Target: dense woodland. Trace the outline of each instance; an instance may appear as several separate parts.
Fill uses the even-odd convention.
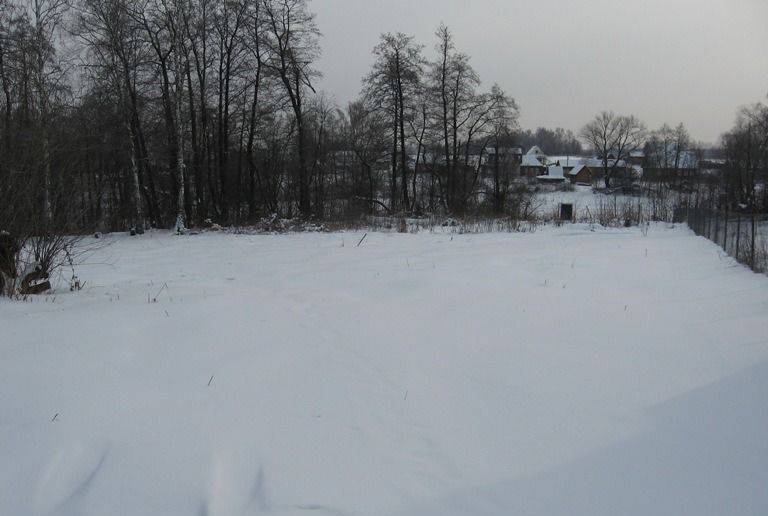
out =
[[[470,166],[470,155],[481,154],[501,140],[512,138],[518,112],[514,100],[496,86],[484,92],[467,56],[455,49],[450,30],[441,26],[436,35],[437,61],[425,60],[423,46],[404,34],[385,34],[373,52],[373,66],[364,80],[360,99],[342,108],[315,91],[316,61],[320,52],[318,28],[305,0],[247,0],[222,2],[207,0],[34,0],[27,5],[2,0],[0,63],[3,121],[1,170],[5,226],[14,227],[10,217],[48,221],[63,221],[78,228],[187,227],[211,220],[223,224],[241,224],[268,215],[328,218],[380,209],[391,211],[425,209],[463,212],[477,179],[477,167]]]
[[[343,220],[371,213],[506,214],[512,189],[510,167],[500,149],[538,144],[553,154],[596,153],[662,146],[680,151],[694,147],[683,126],[648,132],[638,118],[603,113],[587,124],[577,137],[564,129],[523,131],[517,126],[518,107],[513,97],[496,85],[484,88],[467,55],[457,49],[449,28],[440,25],[427,53],[425,45],[404,34],[383,34],[372,53],[370,72],[362,78],[360,98],[341,107],[315,90],[321,36],[307,0],[0,0],[0,156],[0,230],[22,235],[61,231],[121,230],[153,227],[184,228],[212,223],[242,225],[270,216]],[[724,185],[729,201],[768,209],[768,196],[759,185],[768,161],[768,107],[759,103],[742,111],[735,127],[722,138],[730,172]]]

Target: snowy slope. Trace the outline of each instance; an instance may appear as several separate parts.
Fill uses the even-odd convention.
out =
[[[737,265],[716,246],[682,228],[653,227],[645,237],[637,229],[591,231],[586,226],[567,226],[531,234],[451,235],[370,234],[358,248],[358,233],[245,236],[214,234],[180,237],[156,233],[137,238],[116,237],[78,270],[86,289],[16,304],[0,299],[0,515],[225,516],[260,514],[422,515],[765,515],[768,511],[768,280]]]

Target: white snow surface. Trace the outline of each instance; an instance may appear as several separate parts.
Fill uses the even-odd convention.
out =
[[[23,302],[0,301],[0,515],[144,516],[335,515],[425,516],[466,515],[768,515],[768,279],[736,264],[711,243],[682,227],[652,226],[646,237],[638,229],[604,230],[575,225],[523,234],[369,234],[358,248],[359,233],[258,236],[214,234],[180,236],[152,233],[139,237],[112,237],[77,270],[86,288],[71,294],[63,284],[54,295]]]

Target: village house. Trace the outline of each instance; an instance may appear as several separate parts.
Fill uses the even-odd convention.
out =
[[[653,155],[649,156],[643,169],[643,178],[647,181],[661,183],[679,183],[692,180],[696,175],[699,169],[699,162],[697,154],[693,151],[674,152],[670,151],[667,156],[661,155]]]
[[[521,177],[536,178],[539,182],[548,183],[555,183],[567,180],[574,184],[591,185],[596,181],[604,180],[604,164],[602,159],[598,157],[568,156],[558,156],[548,157],[538,146],[534,146],[523,156],[520,171]],[[630,159],[617,160],[612,152],[608,157],[607,166],[612,178],[618,181],[623,181],[635,176],[642,175],[642,166],[631,164]],[[635,153],[633,160],[639,159],[639,154]],[[562,169],[562,175],[557,174]]]
[[[609,157],[607,164],[608,173],[611,174],[611,179],[622,181],[628,179],[633,172],[634,169],[624,160],[618,160]],[[605,173],[605,164],[601,158],[589,158],[583,163],[590,169],[593,181],[601,180],[604,179]]]
[[[587,165],[581,164],[571,168],[567,172],[568,178],[572,184],[588,185],[592,185],[592,171]]]
[[[547,170],[547,157],[538,146],[533,146],[526,154],[522,156],[520,167],[520,173],[522,177],[534,178],[541,175],[545,175]]]
[[[631,151],[628,160],[629,164],[635,166],[640,166],[642,167],[645,163],[645,152],[642,150],[634,150],[636,151]]]
[[[562,166],[566,175],[572,170],[576,167],[585,163],[585,158],[577,156],[556,156],[554,157],[550,157],[548,163],[551,165]]]

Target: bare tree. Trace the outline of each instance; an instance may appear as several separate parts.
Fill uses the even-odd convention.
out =
[[[186,36],[185,51],[188,63],[186,68],[190,127],[190,141],[192,149],[192,165],[195,181],[195,194],[199,220],[206,220],[212,211],[219,216],[224,211],[220,205],[221,197],[218,192],[212,171],[213,151],[211,124],[211,111],[209,107],[210,84],[209,79],[214,60],[213,36],[211,28],[215,4],[214,0],[196,0],[188,5],[187,9],[183,10],[183,26]]]
[[[261,183],[258,167],[255,156],[255,145],[258,127],[262,114],[262,106],[265,86],[269,86],[265,82],[264,65],[266,57],[263,42],[264,35],[268,28],[265,21],[261,2],[254,2],[248,14],[247,27],[247,41],[246,46],[250,54],[250,65],[254,73],[247,85],[252,89],[252,96],[250,104],[246,149],[248,168],[249,193],[248,198],[248,216],[252,219],[257,211],[256,202],[256,196],[257,184]]]
[[[406,132],[406,119],[416,98],[421,78],[424,60],[421,54],[423,47],[415,43],[413,37],[400,33],[392,34],[382,34],[379,43],[373,50],[375,61],[371,71],[364,79],[363,96],[370,110],[378,109],[386,112],[391,122],[392,146],[391,156],[390,201],[390,209],[394,211],[400,205],[406,209],[410,207],[407,175],[408,163]],[[397,188],[398,166],[400,171],[400,192]]]
[[[225,218],[229,218],[228,214],[230,197],[234,196],[229,183],[230,129],[233,77],[246,50],[242,37],[248,18],[248,11],[249,3],[244,1],[222,2],[217,6],[213,19],[218,45],[218,109],[217,124],[218,164],[221,189],[220,205]],[[240,191],[240,184],[235,190]]]
[[[13,103],[11,90],[12,86],[11,72],[8,67],[12,42],[12,30],[13,20],[16,15],[16,8],[6,0],[0,0],[0,81],[2,85],[2,115],[3,119],[2,128],[2,136],[0,140],[0,148],[5,159],[0,161],[0,186],[9,166],[6,162],[11,150],[11,126]]]
[[[509,190],[512,171],[516,164],[512,154],[515,138],[514,134],[518,128],[519,111],[514,99],[510,98],[499,88],[495,85],[490,96],[496,99],[491,105],[491,109],[487,115],[488,133],[484,147],[489,144],[493,146],[493,153],[490,157],[490,165],[493,171],[493,207],[495,213],[500,214],[505,211],[507,195]]]
[[[494,85],[490,93],[476,95],[475,100],[467,111],[466,128],[464,132],[464,156],[463,169],[467,172],[460,178],[463,197],[461,199],[461,209],[463,210],[469,201],[475,194],[475,190],[489,144],[496,136],[498,131],[510,131],[515,127],[518,116],[518,109],[514,99],[510,98],[498,85]],[[472,151],[476,152],[474,165],[469,161]],[[470,174],[471,184],[468,180],[467,174]]]
[[[141,125],[138,109],[138,98],[134,80],[141,57],[141,51],[133,34],[136,28],[128,16],[125,0],[81,0],[78,4],[78,14],[73,33],[85,43],[90,53],[89,68],[96,71],[91,78],[98,82],[103,76],[118,101],[126,144],[129,150],[130,159],[132,200],[134,211],[132,225],[138,232],[142,231],[145,225],[143,204],[145,199],[153,218],[156,210],[156,202],[153,195],[148,194],[155,189],[146,187],[147,176],[146,161],[141,152]]]
[[[370,110],[363,101],[350,102],[347,109],[348,127],[347,140],[360,165],[360,174],[366,181],[365,195],[361,195],[363,189],[355,189],[353,195],[366,203],[371,213],[375,213],[375,208],[380,202],[377,195],[379,180],[377,173],[377,164],[386,158],[388,150],[388,131],[389,121],[385,119],[384,113],[379,110]]]
[[[423,163],[426,159],[427,151],[431,135],[430,126],[431,122],[430,113],[430,100],[426,89],[423,85],[419,90],[415,104],[411,108],[411,114],[407,117],[410,130],[410,138],[416,143],[416,154],[414,161],[412,180],[412,190],[413,194],[412,199],[411,211],[420,211],[425,204],[424,181],[422,177],[421,187],[421,192],[417,194],[417,184],[422,172],[421,168]],[[433,191],[431,187],[435,180],[435,176],[430,172],[430,191]],[[430,199],[430,206],[432,202]]]
[[[645,146],[645,160],[647,165],[654,169],[663,170],[667,174],[671,176],[678,186],[682,183],[682,178],[680,172],[683,168],[688,169],[692,164],[690,158],[693,148],[693,143],[687,130],[681,122],[674,129],[666,124],[650,134]],[[666,178],[656,178],[662,180]]]
[[[175,115],[176,143],[178,147],[176,158],[176,220],[174,229],[178,233],[186,232],[186,221],[188,217],[185,211],[186,186],[186,168],[184,158],[183,106],[184,70],[183,41],[183,21],[185,17],[183,11],[184,0],[174,0],[173,10],[170,14],[174,41],[174,93]]]
[[[39,116],[43,186],[43,201],[45,220],[49,222],[52,218],[51,158],[50,123],[52,113],[51,109],[52,99],[61,85],[63,78],[63,72],[57,57],[54,39],[62,25],[67,6],[66,0],[32,0],[30,8],[33,34],[32,44],[31,48],[34,62],[33,73],[33,79]]]
[[[592,147],[601,161],[603,168],[605,187],[610,188],[611,181],[622,162],[626,163],[632,152],[641,149],[644,144],[646,132],[645,126],[639,119],[632,115],[617,115],[611,111],[604,111],[583,127],[580,132],[582,139]]]
[[[487,93],[480,93],[478,89],[481,83],[479,76],[470,64],[469,56],[456,50],[452,34],[445,25],[441,25],[436,32],[438,40],[436,47],[438,57],[431,65],[430,84],[432,126],[437,134],[443,163],[437,169],[443,171],[443,179],[439,180],[446,208],[451,212],[462,213],[467,209],[468,202],[477,194],[476,187],[486,151],[498,128],[497,122],[514,127],[518,114],[518,110],[515,101],[496,85]]]
[[[754,209],[759,205],[758,184],[768,181],[768,106],[759,103],[740,110],[735,125],[730,131],[723,135],[723,146],[727,159],[726,182],[726,192],[730,203],[746,205]],[[768,196],[763,188],[763,208],[768,210]]]
[[[307,91],[315,92],[312,81],[320,74],[312,67],[319,54],[318,42],[319,32],[316,26],[314,14],[308,11],[308,0],[262,0],[266,22],[269,28],[264,43],[268,50],[268,59],[264,62],[268,69],[278,77],[289,100],[296,126],[296,149],[298,157],[298,201],[300,214],[305,217],[311,216],[310,183],[307,159],[308,150],[306,145],[305,116]]]
[[[449,211],[459,212],[463,210],[467,195],[468,173],[472,172],[467,166],[466,159],[462,160],[462,142],[467,149],[472,138],[473,126],[483,118],[477,114],[487,110],[490,97],[479,96],[476,91],[481,82],[479,76],[469,63],[470,59],[468,55],[456,51],[452,33],[445,25],[441,25],[436,32],[438,40],[436,47],[439,56],[431,65],[431,87],[436,104],[433,111],[436,125],[439,129],[441,136],[445,175],[445,179],[441,183],[445,188],[444,196],[446,205]]]

